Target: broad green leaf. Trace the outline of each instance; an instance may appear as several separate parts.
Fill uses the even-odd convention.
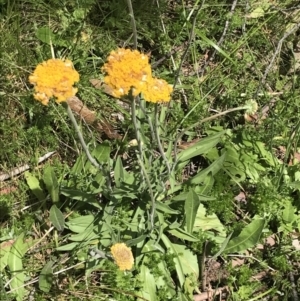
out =
[[[79,246],[80,243],[78,242],[74,242],[61,246],[57,247],[56,250],[59,251],[71,251],[78,246]]]
[[[201,186],[200,185],[195,187],[195,191],[197,194],[200,201],[210,201],[208,200],[212,201],[216,199],[217,198],[205,195],[202,195],[197,193],[201,188]],[[172,198],[172,201],[185,201],[187,197],[188,193],[189,192],[184,192]]]
[[[182,229],[180,228],[176,228],[178,229],[172,229],[168,230],[169,233],[178,238],[189,241],[194,242],[199,241],[199,239]]]
[[[158,263],[157,268],[160,270],[161,274],[162,275],[157,278],[156,279],[156,284],[157,290],[163,289],[166,291],[165,300],[176,300],[176,294],[174,282],[170,274],[166,261],[163,261],[163,260]]]
[[[37,29],[36,33],[36,37],[41,41],[46,44],[50,45],[50,43],[54,44],[53,43],[55,39],[55,35],[49,27],[41,27]]]
[[[141,235],[133,239],[131,239],[127,241],[126,240],[126,245],[129,247],[134,246],[141,242],[146,240],[147,237],[148,239],[148,235],[144,235],[146,234],[142,235]]]
[[[64,216],[60,209],[55,205],[52,205],[51,209],[50,210],[50,214],[49,216],[50,220],[56,229],[61,232],[62,231],[64,230],[65,221]]]
[[[99,209],[103,209],[102,208],[99,202],[96,198],[94,194],[89,193],[75,189],[64,187],[65,188],[61,188],[60,193],[65,196],[66,196],[74,200],[76,200],[87,203]]]
[[[158,244],[156,240],[153,240],[151,239],[144,245],[142,250],[141,253],[144,253],[142,254],[149,252],[158,251],[162,253],[164,253],[164,251],[163,247],[159,244]]]
[[[192,234],[195,220],[198,208],[200,204],[200,201],[198,196],[194,191],[193,189],[190,189],[185,202],[184,210],[187,233]]]
[[[265,224],[265,219],[254,219],[251,223],[246,226],[238,236],[230,240],[227,246],[224,251],[226,253],[231,253],[240,252],[245,250],[254,246],[258,243],[259,240]]]
[[[58,202],[59,200],[59,186],[58,181],[56,177],[52,167],[50,166],[49,166],[44,170],[44,174],[43,179],[46,185],[48,191],[50,195],[53,202],[54,203]]]
[[[110,160],[110,146],[108,142],[104,142],[102,143],[97,145],[97,146],[92,152],[93,157],[97,159],[98,162],[104,164],[109,164]]]
[[[124,182],[124,170],[121,158],[121,156],[118,156],[115,165],[114,172],[114,176],[116,187],[120,187],[122,182]]]
[[[200,201],[202,200],[200,199],[202,195],[207,195],[212,189],[215,181],[213,176],[212,173],[209,173],[206,177],[203,182],[203,185],[197,185],[194,189],[195,192],[198,196]],[[208,200],[207,198],[206,200]]]
[[[204,182],[206,177],[210,174],[213,176],[219,171],[222,169],[224,161],[226,156],[226,152],[216,160],[208,167],[205,169],[201,171],[189,180],[186,182],[189,184],[198,185]]]
[[[292,182],[288,184],[288,186],[296,190],[300,190],[300,181],[294,181],[296,182]]]
[[[177,210],[175,210],[169,207],[167,204],[157,201],[156,204],[156,209],[162,212],[169,214],[179,214],[179,211]]]
[[[258,7],[252,11],[248,16],[248,18],[253,19],[263,17],[265,13],[263,8],[259,7]]]
[[[82,173],[83,171],[84,173],[84,166],[87,159],[86,154],[84,153],[82,153],[77,159],[75,163],[72,167],[70,173],[70,174],[77,175]]]
[[[178,293],[177,300],[180,301],[191,301],[191,299],[189,299],[185,292],[181,291],[178,291]]]
[[[284,210],[282,212],[282,217],[284,222],[287,223],[292,223],[295,219],[295,209],[293,205],[292,206],[291,202],[287,202],[287,204],[285,206]]]
[[[186,149],[180,152],[178,156],[178,162],[184,162],[196,156],[207,153],[221,141],[222,136],[224,136],[225,132],[226,131],[222,131],[222,132],[216,134],[202,139],[198,142]]]
[[[99,239],[99,234],[95,233],[93,225],[92,225],[89,227],[83,232],[76,234],[72,235],[68,238],[70,241],[77,242],[89,242],[94,241],[98,239]]]
[[[44,193],[43,189],[41,188],[39,180],[29,172],[27,170],[24,174],[27,184],[32,192],[37,198],[40,201],[42,201],[46,199],[46,195]]]
[[[87,216],[82,216],[71,219],[67,222],[65,223],[69,230],[70,230],[76,233],[81,233],[85,231],[93,222],[94,220],[94,216],[92,215],[85,215]]]
[[[28,248],[27,247],[24,251],[24,234],[22,233],[16,240],[13,245],[12,245],[9,253],[8,260],[7,264],[11,274],[11,278],[10,285],[11,290],[15,290],[16,296],[16,300],[19,301],[23,301],[24,299],[23,300],[25,293],[25,288],[23,287],[25,279],[25,274],[23,268],[23,257]]]
[[[50,291],[52,285],[53,277],[53,272],[52,268],[54,264],[54,262],[50,260],[50,261],[46,263],[41,272],[39,278],[39,289],[47,293]]]
[[[156,283],[155,279],[153,275],[150,271],[148,267],[143,264],[142,265],[140,269],[140,273],[139,276],[140,282],[142,285],[143,286],[141,290],[138,294],[142,297],[148,300],[155,301],[156,301]],[[137,299],[141,301],[144,299],[139,299],[139,298]]]
[[[182,263],[179,258],[180,254],[177,251],[173,244],[165,234],[163,234],[162,233],[161,238],[166,248],[168,253],[176,255],[173,260],[174,260],[175,266],[176,271],[180,286],[182,288],[184,284],[185,280],[184,270],[182,264]]]
[[[5,241],[0,244],[0,273],[2,272],[7,265],[8,263],[8,259],[12,243],[10,242],[12,241]]]
[[[208,215],[206,214],[206,210],[203,204],[200,204],[199,208],[198,208],[195,221],[193,230],[194,232],[198,232],[200,230],[204,232],[212,229],[224,235],[224,238],[226,235],[226,230],[225,228],[220,221],[216,214],[212,214]]]
[[[184,245],[182,244],[177,244],[173,243],[172,246],[174,250],[178,255],[178,259],[182,268],[184,275],[193,275],[192,279],[197,280],[199,277],[199,267],[198,262],[197,255],[190,250]],[[195,283],[197,283],[196,280]]]
[[[225,238],[225,239],[222,243],[219,251],[214,255],[210,258],[210,260],[214,259],[218,257],[223,253],[227,246],[229,241],[230,240],[233,233],[233,231],[229,236]]]

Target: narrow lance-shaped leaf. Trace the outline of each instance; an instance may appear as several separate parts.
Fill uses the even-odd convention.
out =
[[[187,231],[191,234],[192,234],[195,220],[197,213],[198,208],[200,204],[200,200],[198,196],[194,191],[193,189],[190,189],[185,202],[185,208],[184,206],[185,211],[185,215],[186,225]]]
[[[201,154],[204,154],[208,152],[215,146],[220,142],[222,136],[224,135],[225,131],[216,134],[202,139],[198,142],[186,149],[180,152],[178,156],[178,161],[181,162],[186,161],[192,158]]]
[[[229,253],[240,252],[252,247],[257,244],[260,238],[260,236],[264,228],[265,223],[265,219],[255,219],[243,229],[241,233],[236,237],[235,237],[231,240],[229,242],[227,246],[224,251],[224,253]]]
[[[53,202],[54,203],[58,202],[59,200],[59,186],[58,181],[56,177],[52,167],[50,166],[48,166],[45,170],[43,179],[46,185],[48,191],[50,195]]]
[[[53,279],[53,273],[52,268],[54,264],[53,260],[46,263],[46,264],[43,268],[39,277],[39,288],[44,292],[49,292],[51,288]]]
[[[60,210],[56,205],[53,205],[50,210],[50,217],[49,215],[50,220],[54,226],[58,231],[63,231],[64,229],[65,221],[64,216]]]
[[[24,250],[24,234],[21,234],[16,240],[12,246],[10,250],[9,256],[8,259],[8,265],[11,275],[10,288],[16,292],[16,300],[18,301],[22,301],[24,300],[25,290],[24,288],[25,274],[23,270],[23,259],[24,253],[28,250]]]
[[[180,285],[180,287],[183,287],[185,279],[184,271],[182,265],[181,261],[179,259],[179,255],[177,251],[174,247],[172,243],[165,234],[162,234],[161,237],[162,240],[169,253],[172,254],[177,255],[174,257],[174,261],[177,274]]]
[[[204,182],[208,174],[212,175],[213,176],[222,169],[224,161],[226,157],[226,151],[225,153],[213,162],[210,166],[205,169],[201,171],[193,177],[187,181],[189,185],[190,184],[198,185]]]
[[[27,184],[32,192],[38,199],[40,201],[42,201],[46,199],[46,195],[44,193],[43,189],[41,188],[39,180],[29,172],[27,170],[24,175],[26,180]]]

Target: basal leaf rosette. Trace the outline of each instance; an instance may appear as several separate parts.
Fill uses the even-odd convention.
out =
[[[134,262],[134,260],[132,252],[130,248],[125,245],[127,244],[123,243],[115,243],[111,248],[111,250],[112,256],[115,261],[115,262],[119,268],[119,269],[123,271],[132,269]]]
[[[54,59],[50,59],[45,61],[40,64],[38,64],[32,75],[29,76],[30,83],[34,85],[34,91],[35,89],[34,98],[39,101],[44,105],[48,105],[50,98],[55,98],[56,102],[59,103],[65,101],[69,98],[75,96],[78,90],[78,89],[73,87],[74,84],[79,81],[79,76],[78,72],[74,68],[72,62],[69,60]]]
[[[149,59],[147,55],[143,54],[136,50],[133,50],[120,48],[115,51],[112,51],[102,69],[106,74],[104,80],[105,84],[109,86],[111,95],[118,98],[120,97],[129,95],[131,89],[132,96],[136,96],[139,95],[143,89],[149,79],[152,78],[152,74],[151,67],[149,63]]]

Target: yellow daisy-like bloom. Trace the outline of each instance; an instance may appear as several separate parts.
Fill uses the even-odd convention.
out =
[[[111,88],[111,95],[118,98],[123,96],[128,95],[132,87],[132,95],[136,96],[141,93],[147,82],[152,76],[151,66],[150,65],[148,56],[140,53],[140,51],[120,48],[115,51],[111,52],[108,58],[108,62],[103,66],[102,70],[107,74],[103,81]]]
[[[134,261],[133,255],[131,249],[128,247],[127,247],[125,243],[115,243],[111,248],[112,257],[113,257],[120,270],[124,271],[125,270],[129,270],[133,267]]]
[[[147,101],[155,103],[160,102],[169,102],[171,97],[170,95],[173,91],[173,87],[166,82],[165,80],[154,78],[152,78],[152,79],[148,81],[146,86],[142,91],[144,99]]]
[[[79,75],[77,71],[73,68],[73,63],[69,60],[54,59],[50,59],[42,63],[37,66],[32,75],[29,76],[30,83],[34,85],[35,93],[34,98],[39,101],[44,105],[48,105],[49,99],[52,97],[56,98],[56,102],[60,103],[75,95],[79,89],[73,87],[74,83],[79,81]]]

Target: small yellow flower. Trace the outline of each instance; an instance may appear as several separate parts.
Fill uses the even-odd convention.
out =
[[[133,255],[131,249],[124,244],[126,243],[115,243],[111,248],[112,257],[113,257],[120,270],[124,271],[125,270],[129,270],[133,267],[134,261]]]
[[[35,93],[34,98],[39,101],[44,105],[48,105],[49,99],[52,97],[56,98],[56,102],[60,103],[75,95],[78,89],[73,87],[74,83],[79,81],[79,75],[77,71],[73,68],[73,63],[69,60],[54,59],[50,59],[47,61],[43,62],[37,66],[32,75],[29,76],[30,83],[34,85]]]
[[[152,74],[151,67],[149,63],[149,59],[147,55],[141,54],[140,51],[120,48],[115,51],[111,52],[108,58],[108,62],[104,65],[102,69],[106,74],[104,81],[111,89],[111,95],[118,98],[129,94],[129,93],[132,88],[132,95],[136,96],[141,93],[149,78],[152,78]]]
[[[168,84],[165,80],[154,78],[152,78],[152,79],[148,81],[146,86],[142,91],[144,99],[147,101],[155,103],[160,102],[169,102],[171,97],[170,94],[171,94],[173,90],[172,86]]]

